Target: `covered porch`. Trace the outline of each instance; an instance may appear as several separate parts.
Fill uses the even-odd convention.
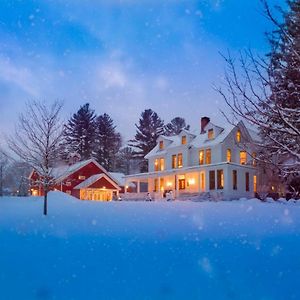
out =
[[[203,170],[183,170],[156,172],[148,173],[144,173],[133,175],[126,176],[126,182],[125,197],[128,198],[146,197],[148,191],[153,199],[160,199],[164,197],[166,193],[172,191],[174,197],[178,197],[182,194],[187,193],[191,194],[203,192],[207,190],[206,183],[207,185],[206,175],[206,171],[202,169]],[[127,188],[131,183],[135,183],[136,189],[133,191],[128,192]],[[144,187],[147,186],[147,189]]]
[[[120,187],[104,173],[100,174],[94,175],[89,178],[75,187],[74,189],[79,191],[79,198],[82,200],[105,201],[110,201],[119,196]]]

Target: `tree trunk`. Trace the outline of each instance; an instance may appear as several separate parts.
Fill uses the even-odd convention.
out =
[[[44,215],[47,215],[47,209],[48,211],[47,207],[48,209],[47,205],[48,195],[48,191],[45,191],[44,198],[44,212],[43,210]]]

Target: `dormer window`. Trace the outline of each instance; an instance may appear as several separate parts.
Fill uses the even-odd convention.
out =
[[[187,141],[187,137],[186,136],[182,136],[182,137],[181,141],[182,145],[186,145]]]
[[[214,138],[214,130],[213,129],[209,129],[208,132],[208,139],[210,139],[210,140]]]
[[[164,149],[164,143],[165,142],[161,141],[159,143],[159,149],[162,150]]]
[[[241,132],[239,129],[236,133],[236,140],[238,143],[241,142]]]

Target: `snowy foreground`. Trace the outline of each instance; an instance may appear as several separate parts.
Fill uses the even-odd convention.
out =
[[[299,279],[300,275],[300,205],[293,203],[261,203],[256,200],[224,202],[205,202],[201,203],[176,201],[171,203],[163,202],[83,202],[59,193],[51,193],[49,200],[49,217],[42,216],[42,198],[0,198],[0,299],[201,299],[300,299]]]

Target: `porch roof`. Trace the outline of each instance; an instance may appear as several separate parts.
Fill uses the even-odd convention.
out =
[[[194,166],[186,167],[178,169],[174,169],[162,171],[157,171],[145,173],[141,173],[129,175],[125,175],[125,179],[141,179],[145,178],[170,175],[174,174],[180,174],[185,172],[202,171],[209,168],[214,167],[216,167],[226,165],[231,165],[247,169],[256,169],[255,167],[248,165],[242,165],[237,163],[227,162],[220,162],[222,163],[207,164]]]

